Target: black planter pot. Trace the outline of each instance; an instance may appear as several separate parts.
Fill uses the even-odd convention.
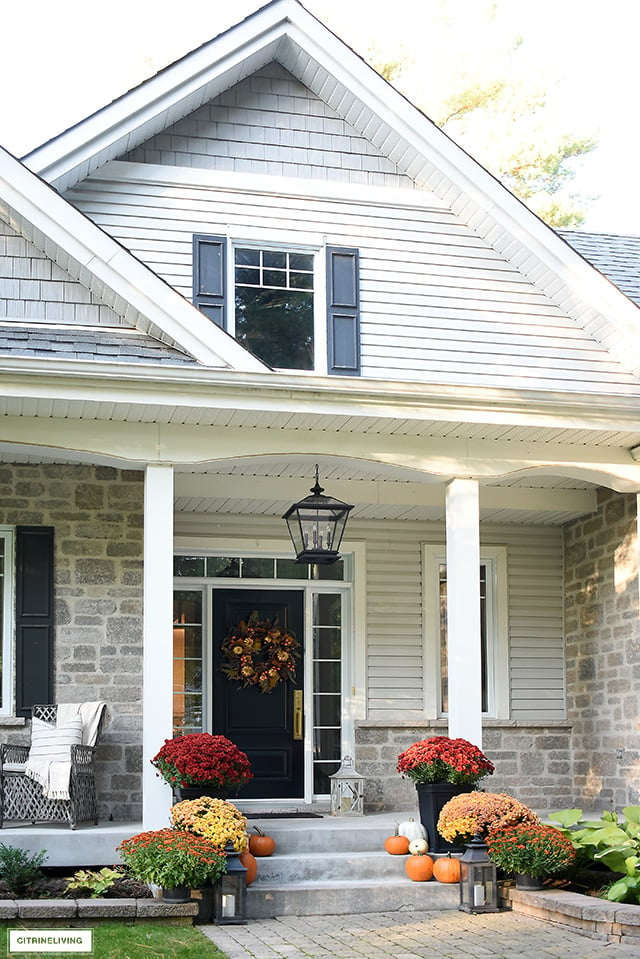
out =
[[[206,797],[221,799],[226,799],[230,797],[228,791],[221,787],[208,786],[186,786],[184,787],[173,787],[173,795],[174,803]]]
[[[460,843],[450,843],[444,840],[437,830],[437,823],[443,806],[456,795],[473,791],[473,787],[466,785],[459,785],[448,783],[416,783],[420,819],[427,832],[429,847],[429,853],[440,854],[446,854],[450,852],[464,852],[464,846]]]
[[[541,878],[535,877],[528,874],[520,874],[516,874],[516,881],[515,883],[516,889],[533,891],[541,889],[543,884]]]
[[[190,891],[189,887],[183,885],[169,888],[163,888],[162,895],[164,901],[170,903],[186,903],[190,901]]]

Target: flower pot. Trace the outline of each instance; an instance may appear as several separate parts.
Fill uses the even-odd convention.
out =
[[[173,787],[174,803],[201,798],[202,796],[218,799],[227,799],[231,793],[224,787],[206,786],[187,786],[183,787]]]
[[[473,791],[473,786],[441,782],[439,783],[416,783],[420,820],[427,831],[430,854],[445,854],[449,852],[462,852],[464,848],[462,844],[450,843],[444,840],[437,830],[437,823],[443,806],[452,798],[460,794]]]
[[[186,903],[190,901],[190,888],[184,885],[167,888],[163,888],[162,893],[163,900],[166,902],[175,903]]]
[[[516,876],[516,880],[515,884],[516,888],[524,891],[529,890],[538,890],[542,888],[543,883],[541,878],[532,876],[528,874],[517,873]]]

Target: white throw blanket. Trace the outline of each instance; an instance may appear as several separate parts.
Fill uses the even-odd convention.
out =
[[[105,703],[101,702],[78,704],[58,704],[56,726],[44,722],[34,717],[32,721],[32,740],[29,754],[24,773],[41,786],[47,799],[62,800],[70,800],[69,790],[71,767],[71,746],[76,744],[95,745],[101,716]]]

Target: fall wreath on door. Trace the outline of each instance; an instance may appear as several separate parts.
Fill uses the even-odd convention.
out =
[[[270,692],[282,681],[295,681],[296,661],[299,657],[299,643],[291,631],[278,625],[278,621],[260,620],[257,611],[253,611],[247,620],[241,620],[232,628],[222,644],[221,649],[226,661],[220,668],[229,679],[239,681],[245,686],[258,686],[261,692]]]

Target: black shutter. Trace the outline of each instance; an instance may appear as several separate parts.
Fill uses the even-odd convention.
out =
[[[16,527],[16,715],[21,716],[30,715],[32,705],[51,703],[53,694],[53,651],[54,629],[53,546],[54,529],[50,527]]]
[[[226,258],[225,256],[226,238],[221,236],[193,235],[193,302],[206,316],[223,329],[227,328],[225,304]]]
[[[357,249],[327,247],[327,325],[328,347],[328,370],[329,374],[356,375],[360,373],[359,274],[359,255]]]

